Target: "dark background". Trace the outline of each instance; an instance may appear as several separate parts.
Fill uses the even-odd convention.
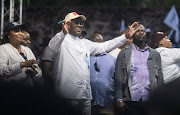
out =
[[[180,11],[180,0],[23,0],[23,21],[28,27],[31,35],[31,39],[32,43],[31,48],[36,56],[37,57],[41,57],[42,54],[49,41],[55,34],[61,30],[61,25],[56,24],[58,21],[63,20],[67,13],[75,11],[79,14],[85,15],[87,19],[85,25],[84,29],[87,33],[86,39],[95,32],[101,33],[105,40],[112,39],[120,34],[121,19],[124,19],[126,27],[130,25],[135,21],[137,21],[142,24],[147,28],[151,29],[152,33],[159,31],[170,32],[171,28],[164,24],[163,22],[166,16],[173,5],[175,5],[178,15]],[[179,43],[175,43],[173,34],[171,38],[174,47],[179,47]],[[18,9],[19,5],[19,0],[15,0],[15,8]],[[4,16],[5,24],[9,22],[9,16]],[[8,9],[9,5],[9,0],[5,0],[5,5]],[[15,17],[15,21],[20,21],[16,13]]]

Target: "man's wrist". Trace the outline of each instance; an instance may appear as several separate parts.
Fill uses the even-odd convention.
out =
[[[123,100],[121,99],[117,99],[118,102],[123,102]]]

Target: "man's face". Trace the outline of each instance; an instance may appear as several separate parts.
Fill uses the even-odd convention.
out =
[[[138,29],[133,36],[134,41],[144,41],[146,37],[145,27],[143,25],[139,25],[138,28]]]
[[[76,37],[80,35],[81,35],[83,26],[84,26],[84,21],[81,20],[81,18],[77,18],[72,20],[71,19],[70,26],[69,33],[72,35]]]
[[[99,34],[97,34],[93,40],[95,42],[99,43],[103,42],[103,37]]]
[[[23,35],[24,33],[24,40],[23,45],[29,47],[30,47],[31,42],[29,33],[24,32]]]
[[[172,45],[171,40],[168,39],[166,35],[160,42],[161,45],[162,43],[162,46],[168,48],[172,48]]]

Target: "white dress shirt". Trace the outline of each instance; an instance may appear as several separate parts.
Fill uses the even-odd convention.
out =
[[[176,79],[180,76],[180,49],[178,48],[170,48],[160,47],[155,50],[158,51],[158,53],[160,53],[162,63],[162,67],[164,78],[164,82],[167,83],[172,81]]]
[[[49,47],[55,54],[55,64],[54,68],[55,80],[55,88],[56,92],[65,98],[74,99],[92,99],[90,83],[90,72],[89,68],[90,64],[90,55],[95,55],[110,51],[124,44],[127,40],[127,39],[124,35],[102,43],[98,43],[85,39],[80,39],[69,34],[65,35],[61,30],[61,32],[56,34],[50,41],[49,43]]]

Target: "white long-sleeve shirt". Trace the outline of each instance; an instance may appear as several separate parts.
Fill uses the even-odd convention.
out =
[[[95,55],[110,51],[124,44],[127,40],[127,38],[123,35],[112,40],[107,41],[103,43],[96,43],[86,39],[80,39],[69,34],[65,35],[61,30],[61,32],[56,34],[50,41],[49,44],[49,48],[54,52],[55,56],[54,75],[55,73],[55,88],[56,92],[65,98],[76,99],[90,99],[92,98],[91,94],[90,79],[90,72],[89,68],[90,64],[89,63],[90,55]]]
[[[164,82],[167,83],[172,81],[176,79],[180,76],[180,49],[178,48],[170,48],[160,47],[155,50],[158,51],[158,53],[160,53],[162,64],[162,69],[164,78]]]
[[[17,49],[12,46],[11,44],[7,43],[0,46],[0,80],[4,82],[10,82],[22,84],[27,85],[33,85],[30,83],[34,81],[32,80],[35,80],[40,77],[42,77],[42,73],[40,68],[39,68],[37,64],[34,64],[37,66],[36,71],[39,73],[35,75],[37,76],[32,77],[28,77],[25,72],[25,71],[27,68],[26,67],[22,68],[20,66],[20,62],[24,62],[25,60],[19,53]],[[33,53],[30,48],[26,47],[22,45],[21,44],[21,49],[26,53],[27,57],[28,60],[33,59],[35,60],[36,59]]]

